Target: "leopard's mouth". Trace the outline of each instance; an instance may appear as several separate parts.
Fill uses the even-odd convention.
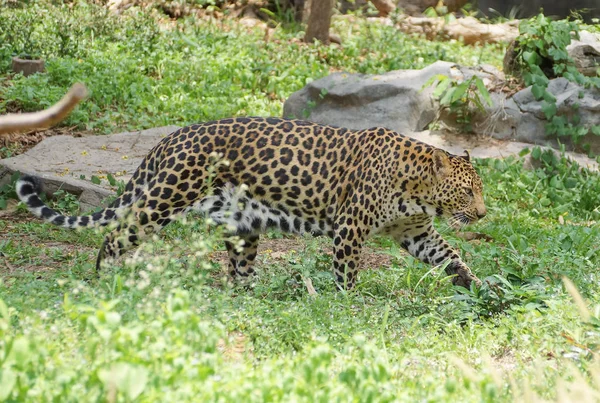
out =
[[[475,216],[472,216],[465,212],[454,213],[449,219],[448,222],[451,227],[458,230],[473,223],[479,219]]]

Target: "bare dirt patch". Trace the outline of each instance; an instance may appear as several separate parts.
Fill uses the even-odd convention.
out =
[[[33,245],[41,251],[35,259],[31,259],[31,263],[17,265],[11,262],[10,256],[0,254],[0,274],[13,274],[16,270],[33,272],[54,270],[63,265],[65,256],[86,252],[93,254],[97,253],[97,248],[68,243],[49,240],[41,240],[34,234],[29,234],[18,229],[15,223],[35,222],[40,220],[26,214],[15,214],[13,209],[10,213],[0,214],[0,218],[5,224],[0,230],[0,239],[12,240],[20,246],[26,246]],[[293,254],[303,253],[307,247],[306,240],[299,237],[295,238],[270,239],[266,238],[261,239],[259,246],[257,261],[259,265],[286,264]],[[366,269],[378,269],[387,267],[391,264],[393,257],[387,254],[380,248],[364,247],[361,257],[361,268]],[[320,255],[333,255],[331,243],[328,239],[317,239],[316,253]],[[218,263],[226,273],[228,263],[228,256],[226,251],[215,251],[210,256],[212,261]]]
[[[302,238],[291,238],[289,239],[261,239],[258,250],[257,262],[264,265],[285,263],[294,252],[301,252],[305,250],[306,245]],[[364,247],[361,257],[361,267],[365,269],[376,269],[389,266],[391,263],[392,257],[386,254],[382,250],[378,250],[368,247]],[[224,271],[228,264],[228,256],[226,251],[217,251],[212,254],[212,260],[220,264]],[[319,254],[328,255],[333,255],[332,248],[329,242],[319,242],[318,251]]]

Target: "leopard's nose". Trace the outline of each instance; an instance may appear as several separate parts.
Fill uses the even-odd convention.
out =
[[[478,210],[477,213],[477,217],[480,219],[484,218],[486,216],[487,212],[485,208],[484,209]]]

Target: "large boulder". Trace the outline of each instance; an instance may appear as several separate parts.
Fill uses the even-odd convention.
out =
[[[537,144],[557,146],[558,142],[555,138],[546,136],[546,127],[548,123],[542,109],[542,102],[535,99],[530,86],[516,93],[510,98],[506,99],[503,95],[493,95],[494,105],[487,110],[487,116],[481,118],[484,123],[478,127],[483,132],[499,139],[513,140]],[[584,88],[563,78],[557,78],[550,81],[547,90],[556,97],[557,114],[571,118],[577,114],[579,118],[579,125],[589,128],[589,133],[579,140],[579,144],[585,144],[589,145],[591,153],[600,154],[600,137],[591,133],[591,126],[600,125],[600,90],[596,88]],[[559,138],[560,142],[572,149],[579,149],[578,145],[573,144],[570,138]],[[579,105],[575,110],[574,105]]]
[[[303,118],[316,122],[356,129],[363,129],[375,126],[382,126],[400,132],[412,132],[424,130],[436,117],[439,107],[432,97],[433,86],[424,87],[430,79],[440,74],[459,79],[467,79],[475,74],[481,77],[487,82],[497,79],[500,73],[492,67],[474,69],[461,67],[449,62],[439,61],[421,70],[398,70],[379,75],[336,73],[310,83],[304,88],[291,95],[284,105],[284,117]]]

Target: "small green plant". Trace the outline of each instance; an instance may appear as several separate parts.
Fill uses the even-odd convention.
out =
[[[107,174],[107,180],[111,186],[115,187],[116,189],[116,193],[117,197],[123,194],[125,190],[126,184],[126,182],[122,180],[118,180],[111,174]]]
[[[53,195],[55,199],[52,204],[53,208],[57,209],[57,210],[66,214],[78,214],[80,206],[77,196],[71,193],[66,192],[62,189],[58,189]]]
[[[548,185],[548,194],[539,200],[540,205],[555,206],[555,210],[560,214],[572,211],[586,212],[588,219],[600,219],[600,182],[600,175],[580,166],[577,162],[566,157],[564,153],[559,154],[549,149],[541,149],[537,147],[532,150],[531,155],[534,161],[538,161],[539,167],[536,171],[538,180],[543,181]]]
[[[312,112],[317,106],[317,102],[313,100],[309,100],[307,103],[306,109],[305,107],[302,112],[303,116],[301,116],[305,119],[309,118]],[[322,100],[325,98],[328,93],[327,89],[323,88],[322,88],[319,94],[319,99]]]
[[[562,77],[584,88],[592,87],[600,88],[600,77],[587,77],[578,71],[573,61],[569,56],[566,48],[571,42],[572,38],[579,39],[579,23],[575,21],[563,20],[553,21],[540,14],[538,16],[522,22],[519,27],[519,36],[516,40],[515,46],[517,71],[521,74],[526,85],[531,87],[532,93],[536,100],[542,101],[542,110],[548,122],[546,128],[547,134],[559,137],[568,137],[576,144],[580,142],[580,138],[590,133],[600,135],[600,126],[587,126],[579,124],[578,105],[574,104],[570,114],[560,114],[557,109],[556,98],[548,89],[549,79],[553,77]]]
[[[492,101],[488,90],[480,77],[473,75],[470,79],[460,82],[445,75],[440,74],[432,77],[424,84],[423,88],[436,84],[432,96],[438,100],[442,109],[446,109],[450,114],[455,115],[457,123],[461,124],[466,131],[473,132],[472,118],[475,111],[485,113],[485,108],[484,103],[488,105],[492,105]]]
[[[544,300],[551,297],[545,290],[544,278],[537,276],[526,278],[515,270],[504,268],[505,275],[495,274],[484,279],[480,288],[473,287],[469,290],[456,286],[457,292],[453,299],[463,304],[462,319],[479,319],[488,318],[498,314],[504,313],[510,308],[522,307],[527,310],[540,309],[546,306]]]
[[[9,199],[17,199],[16,188],[16,182],[20,176],[20,172],[17,171],[12,174],[8,183],[4,185],[0,186],[0,210],[3,210],[7,208]]]
[[[23,151],[23,147],[22,145],[17,143],[13,143],[3,147],[0,147],[0,159],[10,158],[21,153]]]
[[[109,185],[113,187],[116,194],[107,196],[102,202],[102,205],[109,205],[118,197],[124,193],[125,189],[127,183],[122,180],[117,180],[113,175],[109,173],[106,177],[107,182],[108,181]],[[96,185],[101,185],[102,181],[98,176],[92,175],[90,178],[90,182]],[[78,179],[86,180],[86,175],[80,175]]]

